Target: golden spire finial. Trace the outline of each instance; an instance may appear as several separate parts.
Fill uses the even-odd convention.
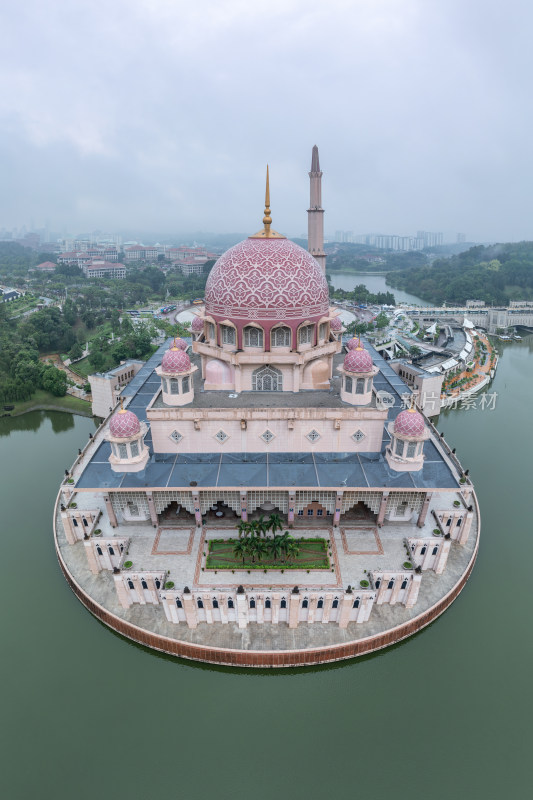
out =
[[[178,348],[176,342],[176,336],[174,336],[172,350],[177,350]]]
[[[271,216],[270,203],[269,180],[269,168],[267,163],[265,199],[265,205],[263,221],[264,228],[260,231],[249,238],[286,238],[272,229],[271,228],[272,220]]]
[[[124,413],[125,411],[123,403],[123,398],[121,395],[120,400],[120,412],[118,413]]]
[[[272,219],[270,213],[270,204],[269,181],[269,168],[267,163],[266,180],[265,201],[265,205],[263,221],[266,236],[268,237],[270,230]]]

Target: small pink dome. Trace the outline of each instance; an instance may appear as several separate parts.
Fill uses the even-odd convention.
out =
[[[195,316],[192,322],[191,326],[191,330],[196,333],[198,333],[203,332],[204,326],[203,320],[198,316]]]
[[[330,325],[330,329],[335,332],[337,332],[342,331],[343,327],[343,326],[342,322],[339,317],[335,317],[331,320]]]
[[[349,350],[349,351],[361,346],[359,337],[353,337],[353,338],[347,341],[346,346],[347,350]]]
[[[350,350],[345,356],[343,366],[346,371],[353,373],[367,373],[373,371],[373,364],[372,359],[369,353],[360,346],[358,348]]]
[[[423,416],[415,409],[408,409],[401,412],[396,418],[394,425],[394,433],[405,436],[418,437],[424,435],[425,425]]]
[[[109,426],[110,433],[113,437],[122,438],[127,438],[138,434],[140,430],[140,422],[137,416],[131,411],[123,409],[113,415],[110,421]]]
[[[189,356],[181,349],[175,346],[166,351],[163,357],[161,367],[163,372],[170,373],[181,373],[189,371],[191,368],[191,362]]]
[[[186,351],[189,345],[187,343],[184,339],[177,337],[174,341],[174,345],[172,346],[175,346],[181,350]]]

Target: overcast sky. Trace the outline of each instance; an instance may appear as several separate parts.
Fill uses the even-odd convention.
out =
[[[527,0],[268,0],[28,0],[3,3],[0,12],[0,150],[1,156],[0,227],[48,221],[54,230],[121,229],[176,233],[192,231],[253,232],[261,227],[265,165],[270,163],[273,227],[294,236],[305,231],[311,147],[319,144],[327,231],[411,233],[419,229],[465,232],[470,240],[532,239],[533,141],[532,64],[533,5]]]

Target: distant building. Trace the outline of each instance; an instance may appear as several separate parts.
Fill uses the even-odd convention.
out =
[[[0,288],[0,292],[2,300],[2,302],[10,302],[15,300],[22,296],[22,292],[12,288],[4,287],[6,288]]]
[[[134,245],[125,248],[124,253],[126,262],[129,263],[153,261],[157,260],[159,253],[159,247],[153,246]]]
[[[123,264],[117,263],[107,262],[103,260],[96,259],[92,259],[89,263],[85,263],[82,267],[84,273],[87,278],[99,278],[124,279],[126,275],[126,270]]]
[[[38,265],[33,269],[42,272],[54,272],[57,266],[54,262],[47,261]]]

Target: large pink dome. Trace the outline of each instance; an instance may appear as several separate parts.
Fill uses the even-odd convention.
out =
[[[127,438],[138,434],[140,430],[140,422],[137,416],[131,411],[125,409],[121,409],[112,416],[109,425],[110,434],[114,437],[121,438]]]
[[[298,322],[326,315],[329,309],[329,295],[327,281],[316,260],[304,249],[285,238],[255,238],[251,237],[231,248],[219,258],[210,272],[205,289],[206,313],[222,319],[275,323],[279,321]]]
[[[189,356],[182,350],[174,346],[164,353],[161,366],[162,371],[166,373],[181,373],[189,371],[191,368],[191,362]]]
[[[406,436],[418,437],[424,435],[425,425],[423,416],[415,409],[408,409],[401,412],[396,418],[394,425],[394,433]]]
[[[195,316],[193,320],[192,321],[191,328],[192,332],[199,333],[203,331],[204,327],[204,323],[202,319],[198,316]]]
[[[342,321],[339,317],[335,317],[331,320],[330,325],[330,329],[335,332],[337,332],[342,331],[343,327]]]
[[[373,364],[372,359],[369,353],[361,347],[351,350],[345,355],[343,366],[344,370],[353,373],[365,373],[372,372],[373,368]]]

